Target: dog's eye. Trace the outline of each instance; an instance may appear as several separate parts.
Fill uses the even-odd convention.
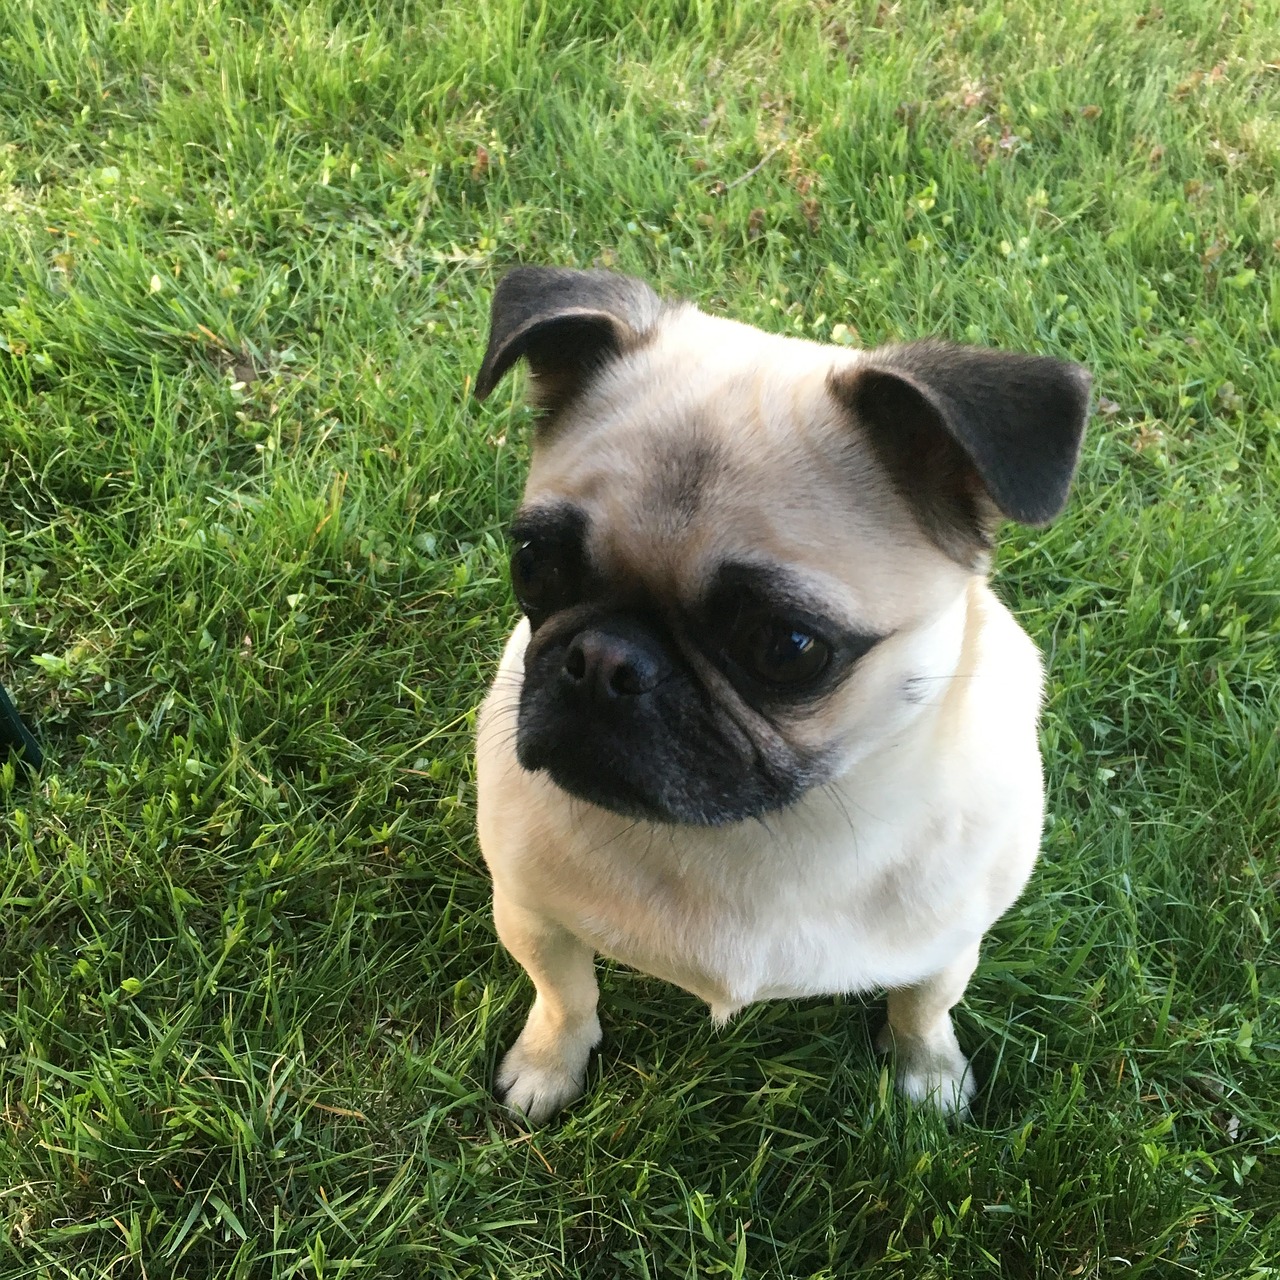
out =
[[[755,678],[769,684],[781,686],[797,686],[814,680],[826,669],[831,655],[830,647],[825,641],[782,619],[771,619],[754,627],[735,644],[729,656]]]
[[[523,612],[531,617],[552,613],[569,602],[572,586],[571,568],[560,548],[540,546],[531,541],[524,541],[515,548],[511,558],[511,577],[514,594]]]

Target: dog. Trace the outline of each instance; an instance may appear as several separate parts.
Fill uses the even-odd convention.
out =
[[[519,266],[498,283],[476,395],[481,399],[523,358],[538,416],[525,497],[510,529],[512,589],[522,612],[477,720],[478,837],[492,880],[496,933],[536,988],[527,1022],[498,1068],[494,1089],[507,1105],[539,1124],[583,1092],[588,1057],[601,1038],[593,957],[607,956],[695,993],[721,1024],[752,1001],[887,989],[887,1019],[877,1047],[895,1053],[898,1091],[943,1113],[966,1113],[975,1085],[949,1016],[976,967],[981,937],[1021,894],[1039,852],[1045,803],[1037,727],[1044,678],[1038,650],[987,584],[993,536],[1001,519],[1042,526],[1064,509],[1088,416],[1090,374],[1075,363],[926,340],[862,351],[775,335],[659,297],[644,281],[608,272]]]

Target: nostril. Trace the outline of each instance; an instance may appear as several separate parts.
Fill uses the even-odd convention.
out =
[[[649,687],[640,679],[639,674],[634,666],[628,663],[621,663],[610,673],[608,682],[611,692],[619,696],[636,696],[647,691]]]
[[[575,681],[581,682],[585,677],[587,670],[586,658],[580,646],[574,645],[568,651],[564,664],[564,671]]]

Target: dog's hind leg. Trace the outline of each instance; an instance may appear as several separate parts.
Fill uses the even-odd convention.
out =
[[[888,991],[888,1019],[878,1038],[878,1048],[884,1052],[894,1051],[896,1059],[896,1086],[900,1092],[914,1101],[925,1102],[945,1114],[965,1115],[976,1088],[969,1063],[960,1049],[949,1012],[960,999],[977,964],[979,948],[976,942],[943,971],[913,986]]]
[[[533,980],[536,995],[521,1035],[502,1060],[495,1079],[495,1090],[507,1105],[523,1113],[533,1124],[542,1122],[583,1093],[588,1055],[602,1038],[596,1010],[598,994],[592,949],[554,922],[516,904],[495,887],[494,918],[500,939]]]

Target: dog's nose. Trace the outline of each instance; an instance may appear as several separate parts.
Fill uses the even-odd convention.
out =
[[[634,697],[653,691],[671,671],[670,665],[657,642],[635,628],[615,629],[592,628],[580,632],[569,645],[564,662],[564,673],[574,690],[591,698],[606,701],[624,697]]]

